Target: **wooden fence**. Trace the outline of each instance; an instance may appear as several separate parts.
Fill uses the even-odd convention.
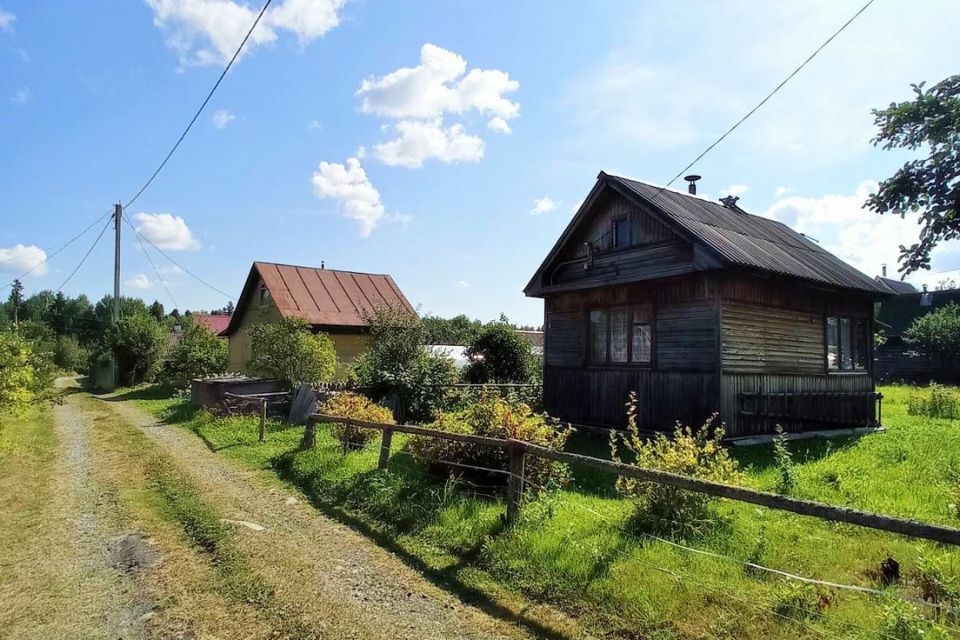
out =
[[[960,529],[805,500],[800,500],[779,495],[617,462],[550,449],[524,441],[445,432],[416,426],[380,423],[315,413],[308,420],[302,447],[311,448],[315,445],[315,429],[317,423],[336,423],[354,427],[378,430],[383,433],[379,461],[380,468],[386,468],[390,460],[392,433],[399,432],[417,436],[464,442],[506,450],[508,454],[507,522],[515,521],[519,513],[524,487],[524,470],[526,457],[530,455],[650,482],[808,516],[960,546]]]

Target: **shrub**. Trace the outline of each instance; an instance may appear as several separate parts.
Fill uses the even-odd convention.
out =
[[[0,407],[3,411],[18,414],[30,404],[34,397],[35,374],[34,363],[34,355],[28,343],[13,330],[0,331]]]
[[[318,407],[319,413],[375,422],[394,424],[394,419],[391,411],[385,407],[379,406],[363,395],[344,391],[333,396]],[[345,447],[361,447],[373,438],[375,432],[371,429],[362,429],[348,425],[334,424],[333,432]]]
[[[87,363],[89,358],[89,351],[81,345],[76,337],[71,335],[62,335],[57,338],[53,353],[53,361],[56,366],[65,371],[73,371],[81,373],[86,372]]]
[[[777,485],[777,492],[784,495],[789,495],[796,488],[797,480],[792,455],[788,448],[786,439],[782,428],[778,425],[776,428],[776,435],[773,440],[773,447],[774,461],[779,475]]]
[[[951,302],[916,319],[904,333],[904,337],[908,344],[915,347],[927,355],[938,356],[944,364],[960,355],[960,305]]]
[[[195,378],[220,374],[226,371],[229,360],[229,350],[226,342],[207,328],[192,321],[186,321],[180,336],[163,367],[162,379],[176,386],[181,386]]]
[[[884,637],[896,638],[898,640],[945,640],[948,636],[924,617],[920,609],[915,605],[895,599],[883,606],[883,615],[879,631]]]
[[[520,335],[508,324],[502,322],[486,325],[469,346],[467,354],[472,363],[466,367],[463,374],[466,381],[477,384],[496,383],[534,383],[537,377],[538,362],[531,352],[531,345],[528,339]]]
[[[373,340],[369,349],[357,359],[354,369],[354,379],[358,384],[369,387],[376,396],[392,396],[399,403],[401,419],[419,422],[432,420],[437,413],[448,408],[441,387],[457,382],[456,371],[449,360],[441,356],[428,353],[425,347],[425,331],[418,317],[406,310],[387,307],[381,307],[365,316]]]
[[[428,427],[447,432],[483,436],[502,439],[513,438],[557,450],[562,450],[570,433],[569,427],[564,427],[556,420],[544,414],[533,413],[528,405],[494,394],[483,393],[476,402],[459,411],[442,413]],[[413,437],[408,445],[413,454],[434,461],[442,467],[444,461],[496,470],[507,470],[508,456],[503,449],[469,443],[425,437]],[[527,456],[524,474],[533,489],[565,483],[568,477],[567,465],[535,456]],[[451,471],[459,471],[455,465],[445,465]],[[502,480],[503,474],[496,474]]]
[[[628,404],[628,427],[626,433],[611,432],[611,455],[614,460],[620,461],[619,441],[632,455],[632,464],[641,468],[654,469],[724,483],[735,483],[741,480],[741,472],[721,442],[724,434],[722,427],[710,429],[715,418],[710,419],[696,431],[678,424],[671,439],[659,432],[653,439],[647,439],[640,435],[636,422],[636,394],[631,392]],[[643,482],[633,478],[619,477],[616,487],[621,494],[638,500],[633,524],[651,533],[685,537],[701,534],[713,521],[710,508],[715,499],[707,495],[656,483]]]
[[[145,381],[151,381],[158,371],[167,343],[167,333],[153,317],[144,312],[123,317],[110,331],[108,341],[119,366],[119,379],[122,385],[132,386]]]
[[[936,418],[955,419],[960,418],[960,400],[956,391],[948,387],[931,382],[926,392],[922,391],[910,395],[908,399],[908,415],[921,415]]]
[[[254,325],[251,330],[252,351],[251,368],[277,378],[291,387],[299,383],[314,383],[328,381],[334,376],[337,367],[335,347],[332,340],[326,334],[313,334],[306,320],[298,317],[290,317],[275,323]]]

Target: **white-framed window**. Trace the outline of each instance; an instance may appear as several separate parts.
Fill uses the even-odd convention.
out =
[[[590,362],[594,364],[648,364],[652,363],[653,345],[653,314],[651,305],[636,305],[630,306],[590,310],[588,325]]]

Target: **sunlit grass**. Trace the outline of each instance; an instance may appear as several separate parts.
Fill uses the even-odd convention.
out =
[[[202,437],[213,449],[248,466],[272,470],[310,496],[319,506],[370,528],[379,536],[453,580],[465,580],[472,589],[504,585],[536,601],[553,604],[585,621],[594,631],[613,636],[754,638],[835,637],[900,637],[903,627],[891,625],[893,599],[806,586],[747,569],[737,561],[747,560],[784,571],[835,582],[879,588],[877,570],[888,554],[901,564],[901,585],[888,588],[890,593],[922,598],[918,561],[923,556],[948,578],[960,581],[960,553],[951,548],[884,533],[726,501],[716,503],[716,525],[703,537],[683,543],[736,560],[730,561],[691,553],[624,528],[633,505],[616,497],[610,481],[578,469],[570,489],[527,503],[520,522],[507,529],[501,524],[502,497],[473,495],[474,488],[456,485],[430,472],[404,452],[405,437],[395,436],[390,470],[378,470],[379,437],[362,449],[345,454],[327,427],[318,426],[316,450],[298,450],[303,428],[272,424],[266,444],[258,444],[255,418],[218,419],[200,411],[181,423]],[[906,414],[907,398],[924,391],[905,387],[885,387],[883,406],[885,431],[856,438],[790,442],[798,481],[793,496],[958,526],[955,504],[960,494],[953,471],[960,469],[960,423]],[[773,491],[777,478],[768,445],[734,449],[750,486]],[[141,400],[160,415],[185,417],[176,403]],[[930,635],[942,630],[922,620],[909,606],[907,624]],[[595,455],[604,453],[604,441],[582,440],[573,443]]]

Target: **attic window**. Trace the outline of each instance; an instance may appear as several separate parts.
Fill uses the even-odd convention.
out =
[[[259,305],[262,307],[269,305],[271,299],[269,290],[266,286],[262,281],[259,286]]]
[[[630,242],[630,232],[628,218],[620,218],[612,221],[612,238],[611,247],[615,249],[629,246]]]

